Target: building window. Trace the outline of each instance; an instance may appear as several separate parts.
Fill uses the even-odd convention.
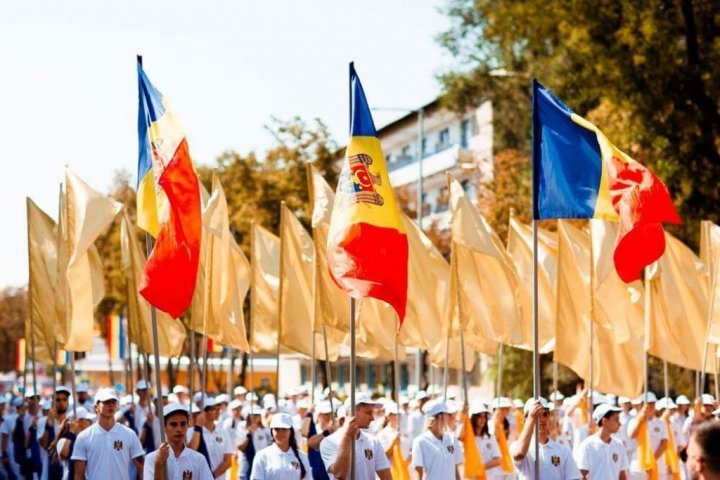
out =
[[[441,150],[449,146],[450,142],[450,135],[449,128],[444,128],[444,129],[440,131],[438,140],[438,150]]]
[[[386,156],[386,162],[387,164],[391,164],[394,163],[395,159],[393,155],[389,153]]]
[[[427,138],[423,137],[421,144],[421,158],[424,158],[427,152]]]
[[[410,151],[410,145],[405,145],[407,146],[402,147],[399,161],[404,162],[402,161],[406,161],[411,158]]]
[[[466,148],[468,147],[470,134],[470,119],[464,119],[461,123],[461,147]]]

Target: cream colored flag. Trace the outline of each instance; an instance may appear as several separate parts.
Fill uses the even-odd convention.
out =
[[[590,317],[598,311],[609,308],[608,304],[615,303],[615,309],[623,308],[633,312],[643,300],[626,288],[624,294],[611,297],[600,297],[595,286],[595,293],[591,295],[591,276],[594,270],[591,255],[591,235],[561,219],[558,224],[559,230],[557,297],[557,332],[555,354],[556,360],[572,369],[583,378],[590,381]],[[642,340],[635,336],[623,342],[616,342],[612,329],[601,325],[595,320],[593,336],[593,389],[628,396],[636,396],[642,391],[643,381],[642,369],[637,367],[643,360]],[[616,277],[605,278],[603,282],[614,281],[621,281]],[[597,252],[598,258],[608,258],[605,252]],[[591,303],[594,298],[594,308],[591,312]]]
[[[709,288],[706,267],[691,249],[670,234],[665,233],[666,244],[665,253],[651,268],[650,284],[651,288],[651,302],[649,346],[649,354],[683,367],[695,370],[702,370],[702,356],[707,329],[708,301]],[[708,362],[708,367],[712,367],[712,362]]]
[[[701,232],[700,255],[702,261],[706,267],[708,274],[707,279],[710,295],[708,302],[709,307],[712,311],[708,313],[710,321],[708,336],[708,341],[716,344],[720,344],[720,291],[720,268],[717,267],[720,265],[720,226],[706,220],[701,222]]]
[[[459,182],[453,180],[450,185],[450,200],[452,216],[452,238],[451,281],[456,287],[451,288],[450,300],[453,330],[453,337],[457,336],[457,327],[463,329],[467,344],[484,353],[494,355],[497,347],[497,342],[510,345],[527,347],[532,334],[522,320],[523,309],[529,306],[529,300],[523,300],[524,290],[501,241],[486,221],[477,211],[466,196]]]
[[[253,352],[258,353],[276,354],[278,343],[278,323],[280,252],[280,238],[259,225],[253,224],[252,228],[251,253],[251,302],[250,345]]]
[[[547,353],[553,350],[555,344],[557,260],[557,233],[538,227],[538,266],[539,344],[541,353]],[[511,215],[509,225],[507,249],[507,253],[511,257],[526,298],[532,298],[533,292],[533,251],[532,226],[521,223]],[[522,319],[525,324],[523,331],[532,333],[532,309],[524,308]],[[527,348],[532,348],[532,339],[525,339],[524,343]]]
[[[283,202],[281,206],[280,235],[281,250],[280,279],[280,323],[279,327],[281,344],[290,349],[308,356],[313,356],[314,312],[315,248],[311,237],[299,221]],[[325,361],[325,355],[322,335],[315,335],[315,358]],[[339,352],[337,341],[330,341],[328,344],[330,360],[336,360]]]
[[[204,329],[211,338],[221,345],[249,352],[243,310],[243,303],[249,287],[250,269],[249,262],[235,241],[230,230],[227,201],[218,176],[213,174],[213,192],[204,209],[203,220],[207,247],[204,273],[203,306],[206,310],[207,322]]]
[[[448,350],[447,339],[441,340],[431,347],[428,351],[429,358],[432,365],[438,368],[444,368],[445,364],[446,351]],[[460,338],[450,338],[449,351],[448,367],[457,370],[462,369],[462,348]],[[465,368],[468,373],[474,369],[476,355],[475,351],[465,345]]]
[[[91,188],[66,168],[65,182],[66,194],[63,216],[64,226],[62,232],[64,239],[63,246],[66,250],[67,265],[64,274],[66,321],[64,327],[59,329],[58,339],[68,351],[89,351],[92,347],[92,341],[94,322],[94,308],[104,296],[104,287],[102,279],[102,262],[93,247],[94,241],[112,222],[122,208],[122,204],[102,195]]]
[[[128,291],[128,324],[130,341],[136,344],[141,351],[150,354],[154,353],[153,343],[150,305],[138,292],[138,287],[141,281],[146,258],[138,242],[134,225],[125,211],[122,218],[121,227],[121,266],[126,279]],[[158,342],[160,356],[179,357],[182,353],[184,343],[186,336],[185,329],[180,321],[161,311],[157,310]]]
[[[56,322],[57,270],[57,237],[58,231],[56,223],[29,198],[26,199],[27,210],[29,271],[28,296],[29,311],[34,327],[34,339],[36,346],[41,343],[52,351],[56,337]],[[31,339],[31,335],[26,333],[26,338]]]

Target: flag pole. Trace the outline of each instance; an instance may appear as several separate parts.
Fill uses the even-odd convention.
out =
[[[26,217],[27,231],[28,253],[28,295],[27,295],[29,302],[30,332],[31,354],[31,362],[33,373],[33,389],[35,395],[39,395],[37,388],[35,352],[35,340],[34,317],[32,306],[33,282],[30,276],[32,271],[31,266],[31,256],[30,252],[31,248],[30,228],[30,212],[29,207],[30,201],[29,197],[26,197]]]
[[[462,329],[460,331],[460,339],[461,357],[462,379],[462,384],[464,400],[464,405],[466,408],[469,404],[468,399],[468,387],[466,365],[465,356],[465,352],[464,335]]]
[[[57,377],[56,373],[57,369],[57,365],[58,361],[57,362],[58,351],[57,340],[54,340],[53,345],[53,371],[52,369],[53,375],[53,400],[55,397],[57,385]]]
[[[594,385],[594,347],[595,339],[594,334],[595,312],[595,271],[594,258],[595,260],[592,232],[592,226],[590,232],[589,272],[590,284],[589,286],[590,290],[589,300],[590,298],[589,313],[590,344],[589,353],[589,375],[590,379],[589,386],[589,402],[588,417],[592,416],[593,407]],[[592,418],[587,418],[582,421],[587,421],[592,427]]]
[[[251,283],[249,295],[250,296],[248,322],[248,338],[249,342],[248,361],[250,369],[249,389],[250,393],[250,414],[252,414],[255,400],[254,377],[254,368],[253,345],[254,334],[253,330],[254,322],[253,323],[254,307],[253,309],[255,295],[254,293],[254,280]],[[254,260],[255,228],[255,221],[251,219],[250,234],[250,249],[251,259]],[[254,279],[255,261],[251,262],[251,279]]]
[[[153,343],[155,371],[156,395],[156,412],[160,425],[160,438],[161,442],[165,442],[166,438],[164,426],[164,420],[162,398],[162,390],[160,369],[158,333],[157,320],[157,314],[155,306],[151,305],[151,320]],[[146,252],[148,260],[151,255],[153,248],[153,237],[146,231],[145,236]],[[142,56],[137,54],[137,61],[142,67]]]
[[[664,396],[665,398],[669,398],[669,383],[668,362],[665,360],[663,360],[664,392]]]
[[[73,399],[72,405],[73,411],[73,418],[77,418],[77,402],[76,381],[75,358],[75,351],[69,351],[70,357],[70,368],[72,372],[71,379],[71,387]]]
[[[203,341],[201,345],[201,353],[203,358],[203,362],[201,374],[201,403],[200,408],[204,411],[207,383],[208,346],[209,337],[207,333],[208,317],[210,316],[211,308],[211,299],[210,288],[212,280],[213,253],[214,247],[214,240],[211,232],[207,232],[208,246],[206,253],[205,272],[204,312],[203,319]]]
[[[195,331],[190,328],[189,353],[189,363],[188,368],[190,399],[192,404],[192,398],[194,394],[195,374],[195,350],[196,344]]]
[[[645,348],[644,363],[644,378],[645,388],[644,390],[645,396],[644,400],[647,400],[647,396],[649,389],[649,358],[648,360],[650,345],[650,323],[651,291],[651,285],[652,281],[650,273],[650,266],[645,267],[645,280],[644,325]]]
[[[717,271],[720,266],[720,250],[716,256],[715,261],[710,267],[710,272],[712,276],[707,322],[706,332],[703,353],[702,370],[700,373],[700,387],[698,396],[705,392],[707,360],[709,348],[709,340],[714,313],[715,293],[717,286]]]
[[[444,367],[443,380],[444,390],[443,401],[447,402],[448,393],[449,369],[449,360],[450,338],[450,333],[448,332],[446,339],[445,356]],[[451,323],[452,325],[452,318]]]
[[[133,405],[135,404],[134,393],[134,376],[133,365],[132,346],[130,338],[130,327],[131,323],[128,316],[126,316],[125,320],[127,327],[127,331],[128,333],[126,341],[127,345],[127,354],[129,373],[129,378],[127,386],[128,392],[131,396],[132,401],[131,404]],[[129,315],[129,310],[126,305],[126,311]]]
[[[356,392],[355,393],[356,386],[356,320],[355,316],[356,310],[356,299],[351,297],[350,299],[351,333],[351,346],[350,369],[350,398],[351,416],[355,418],[356,410],[355,402]],[[353,437],[351,444],[351,480],[356,480],[355,455],[355,437]]]
[[[228,361],[229,359],[228,365],[226,385],[226,393],[230,398],[232,394],[232,382],[234,366],[235,354],[235,349],[230,347],[226,347],[228,350]]]
[[[497,377],[497,383],[496,390],[497,388],[497,393],[496,397],[499,398],[502,396],[502,389],[503,385],[502,380],[503,373],[504,351],[504,344],[499,342],[498,347],[498,354]]]
[[[328,384],[328,394],[330,402],[331,410],[331,415],[333,423],[335,422],[335,413],[333,397],[332,380],[332,373],[329,358],[329,352],[327,338],[326,327],[324,324],[322,327],[323,333],[323,337],[325,357],[325,367],[326,377]]]
[[[715,397],[716,399],[720,398],[720,387],[718,384],[719,376],[717,358],[717,346],[715,346],[715,352],[713,356],[714,375],[715,391]]]
[[[314,322],[313,320],[312,343],[312,348],[311,365],[310,363],[311,370],[310,374],[311,380],[311,392],[310,390],[311,404],[314,405],[315,403],[316,375],[316,333],[314,330]]]
[[[278,321],[278,325],[276,353],[276,400],[279,400],[280,396],[280,347],[282,335],[283,296],[284,289],[283,274],[283,261],[284,239],[283,230],[285,222],[285,203],[283,199],[280,206],[280,235],[279,276],[280,280],[279,284]]]
[[[533,341],[533,394],[536,399],[540,397],[540,361],[539,357],[538,290],[538,225],[537,204],[537,187],[535,179],[536,163],[538,159],[536,151],[538,147],[535,142],[535,139],[540,137],[537,123],[535,120],[535,107],[536,103],[535,92],[535,86],[537,82],[534,78],[531,83],[532,112],[531,117],[532,121],[531,140],[532,147],[531,162],[532,190],[531,206],[532,210],[533,250]],[[539,424],[536,420],[534,427],[535,443],[534,448],[535,460],[534,471],[535,480],[539,480],[540,461],[539,454]]]
[[[397,324],[397,328],[394,341],[393,383],[394,383],[395,400],[398,411],[397,412],[399,420],[400,391],[399,356],[399,343],[398,338],[399,336],[400,322],[398,317]],[[400,423],[398,423],[398,431],[400,428]]]

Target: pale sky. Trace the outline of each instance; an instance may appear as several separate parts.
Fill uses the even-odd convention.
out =
[[[272,140],[262,127],[274,116],[287,120],[298,114],[308,121],[317,117],[328,124],[335,139],[343,144],[347,129],[347,63],[353,59],[372,107],[419,107],[441,93],[435,75],[454,62],[435,42],[433,37],[448,27],[448,22],[437,10],[443,0],[327,0],[263,1],[227,0],[123,1],[30,1],[0,3],[0,148],[3,184],[0,188],[0,288],[27,283],[27,260],[25,196],[30,197],[53,218],[57,217],[58,188],[66,165],[100,192],[108,192],[115,170],[125,169],[136,175],[137,149],[137,82],[134,55],[142,54],[147,75],[168,100],[185,127],[195,163],[210,164],[225,150],[262,153]],[[378,127],[403,113],[374,113]]]

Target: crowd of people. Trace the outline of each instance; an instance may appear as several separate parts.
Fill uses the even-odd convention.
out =
[[[133,395],[119,396],[114,389],[103,388],[91,392],[86,384],[77,387],[75,400],[69,388],[59,385],[51,398],[43,398],[30,388],[21,396],[0,396],[2,465],[0,477],[8,479],[59,480],[71,479],[242,480],[348,479],[445,480],[459,479],[512,480],[534,479],[538,451],[539,479],[635,479],[660,480],[720,478],[720,409],[714,397],[705,393],[692,402],[685,396],[658,399],[651,391],[636,399],[583,392],[565,398],[559,391],[551,394],[549,400],[534,398],[527,400],[500,398],[462,402],[435,391],[420,391],[411,397],[401,396],[398,403],[386,397],[356,392],[353,403],[334,394],[317,395],[314,404],[305,388],[297,388],[281,399],[269,393],[260,398],[239,385],[232,396],[192,394],[183,386],[163,390],[162,426],[147,381],[139,380]]]

